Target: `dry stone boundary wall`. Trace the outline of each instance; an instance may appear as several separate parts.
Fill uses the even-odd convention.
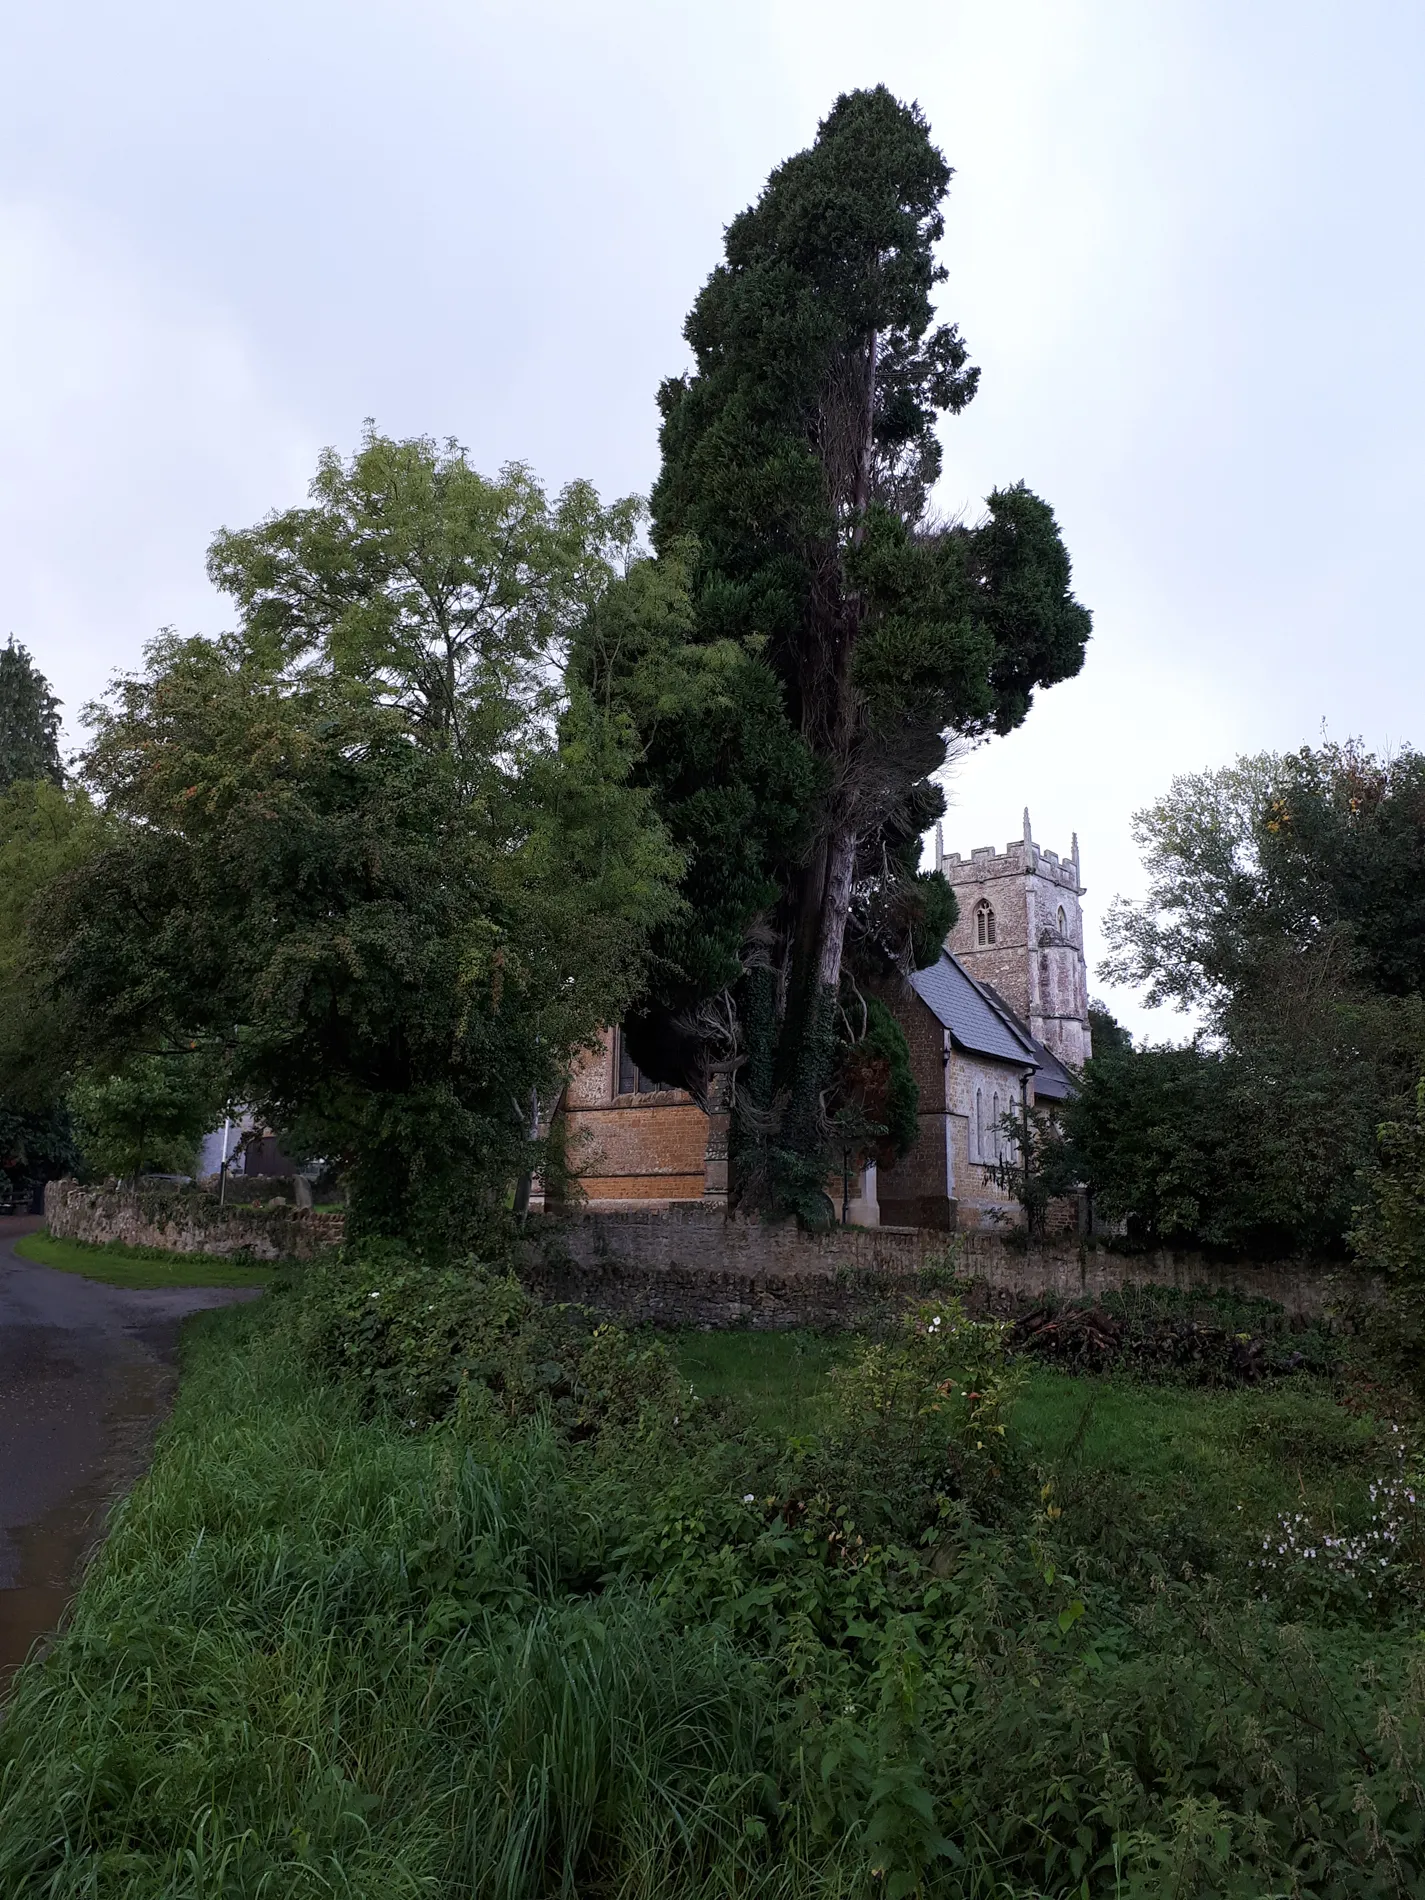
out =
[[[764,1328],[850,1326],[958,1278],[974,1283],[975,1303],[1008,1312],[1051,1297],[1075,1300],[1148,1284],[1190,1291],[1224,1289],[1275,1301],[1295,1317],[1315,1318],[1344,1303],[1378,1300],[1376,1283],[1325,1265],[1306,1263],[1222,1264],[1185,1251],[1130,1257],[1064,1242],[1029,1252],[997,1234],[952,1234],[921,1228],[847,1228],[820,1235],[803,1234],[789,1223],[773,1227],[691,1203],[664,1211],[593,1212],[533,1221],[527,1278],[548,1298],[573,1301],[628,1323]]]
[[[1314,1318],[1345,1302],[1379,1300],[1376,1283],[1321,1264],[1222,1264],[1185,1251],[1128,1257],[1061,1241],[1031,1252],[998,1235],[913,1228],[848,1228],[810,1236],[789,1223],[771,1226],[691,1202],[669,1208],[537,1216],[529,1224],[524,1278],[546,1298],[580,1303],[613,1319],[658,1326],[839,1328],[853,1326],[955,1279],[974,1283],[976,1302],[1007,1312],[1051,1297],[1079,1299],[1146,1284],[1192,1290],[1223,1288],[1276,1301],[1294,1316]],[[114,1240],[186,1253],[307,1261],[341,1243],[344,1216],[295,1208],[290,1204],[221,1206],[207,1193],[108,1190],[57,1180],[46,1187],[45,1212],[52,1235],[97,1243]]]
[[[45,1213],[49,1232],[56,1237],[95,1243],[114,1241],[166,1249],[180,1254],[241,1255],[260,1262],[281,1259],[309,1260],[342,1242],[344,1216],[299,1209],[287,1202],[265,1206],[219,1205],[211,1195],[196,1192],[126,1191],[82,1186],[71,1180],[50,1181],[45,1190]]]

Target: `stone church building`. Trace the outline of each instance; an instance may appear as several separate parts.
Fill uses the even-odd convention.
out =
[[[855,1223],[975,1229],[1018,1218],[1017,1205],[1002,1176],[1013,1149],[1002,1119],[1031,1105],[1065,1100],[1090,1050],[1078,842],[1064,858],[1035,844],[1026,810],[1022,835],[999,853],[991,846],[947,855],[937,828],[936,862],[956,893],[960,914],[939,961],[885,994],[906,1034],[920,1095],[918,1139],[896,1165],[852,1176],[849,1218]],[[708,1116],[687,1093],[650,1082],[630,1059],[617,1028],[577,1063],[557,1110],[569,1163],[591,1208],[652,1209],[677,1201],[726,1202],[726,1115]],[[839,1207],[842,1183],[827,1183]]]

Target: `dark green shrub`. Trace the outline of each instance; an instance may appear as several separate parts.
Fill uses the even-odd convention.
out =
[[[678,1415],[678,1386],[672,1363],[662,1346],[637,1347],[618,1329],[599,1325],[577,1308],[540,1305],[512,1273],[471,1260],[458,1267],[427,1266],[397,1243],[372,1241],[353,1249],[348,1257],[313,1268],[302,1277],[297,1316],[297,1339],[311,1368],[353,1389],[367,1414],[384,1413],[418,1429],[470,1410],[507,1423],[546,1410],[559,1427],[576,1435],[650,1420],[667,1421]]]

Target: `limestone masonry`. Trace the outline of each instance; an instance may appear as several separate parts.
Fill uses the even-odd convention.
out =
[[[991,846],[973,849],[967,861],[958,852],[944,853],[938,826],[936,862],[957,896],[960,914],[946,946],[977,981],[989,983],[1039,1040],[1072,1070],[1080,1070],[1092,1052],[1087,1016],[1087,974],[1083,946],[1082,885],[1077,835],[1066,859],[1035,844],[1026,808],[1021,839],[1010,842],[1002,855]]]

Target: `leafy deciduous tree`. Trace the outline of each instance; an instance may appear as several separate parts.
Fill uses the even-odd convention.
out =
[[[1149,1235],[1279,1249],[1342,1246],[1372,1157],[1376,1123],[1403,1105],[1420,1069],[1425,1033],[1417,927],[1419,898],[1407,859],[1425,845],[1425,765],[1410,751],[1384,764],[1356,746],[1327,746],[1290,755],[1248,757],[1223,770],[1177,779],[1166,797],[1134,820],[1149,872],[1148,898],[1109,910],[1107,975],[1146,986],[1149,1000],[1200,1009],[1208,1027],[1194,1047],[1133,1052],[1096,1046],[1081,1096],[1066,1117],[1082,1167],[1106,1212],[1129,1216]]]
[[[224,1074],[192,1051],[185,1054],[135,1056],[108,1074],[87,1074],[76,1081],[69,1096],[78,1144],[93,1173],[129,1181],[145,1173],[192,1173],[200,1141],[222,1111]]]
[[[574,1052],[623,1010],[640,979],[647,926],[671,910],[678,862],[643,793],[627,786],[628,740],[581,692],[560,693],[561,644],[569,615],[585,612],[616,533],[587,491],[549,511],[524,472],[486,484],[457,451],[369,436],[349,468],[325,458],[313,505],[216,543],[213,569],[244,610],[241,631],[220,641],[160,639],[142,675],[116,682],[84,766],[120,833],[63,891],[50,928],[58,985],[111,1062],[200,1044],[228,1062],[231,1089],[306,1149],[350,1164],[356,1223],[452,1246],[500,1204],[528,1159],[530,1103],[555,1094]]]

